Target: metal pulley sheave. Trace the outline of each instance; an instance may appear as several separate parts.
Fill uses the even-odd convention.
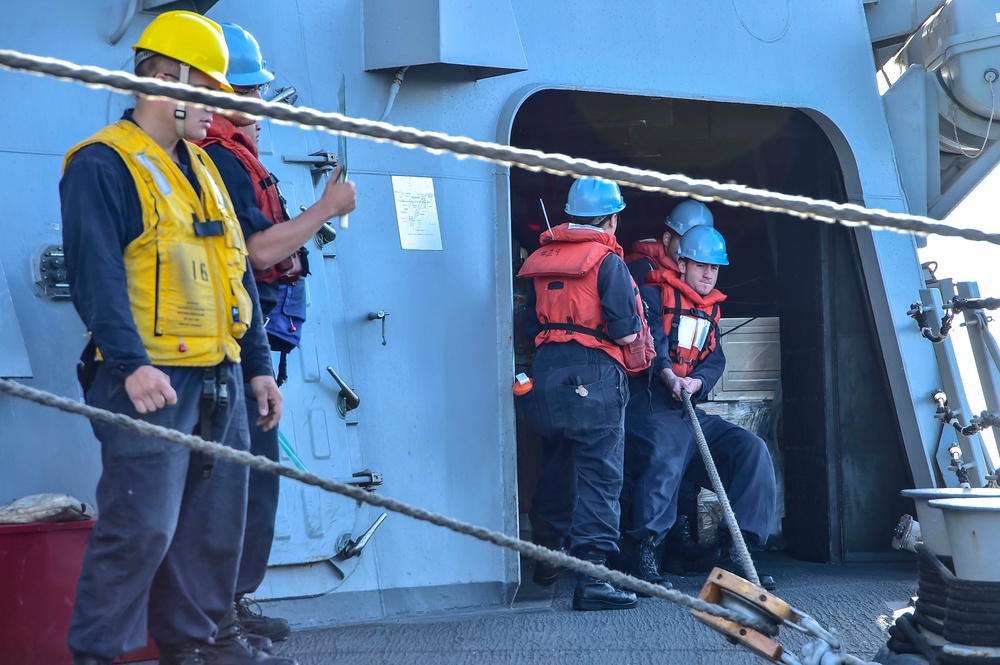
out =
[[[703,600],[742,614],[748,618],[774,626],[767,634],[739,624],[695,610],[690,611],[696,619],[722,634],[731,643],[740,645],[771,662],[787,665],[874,665],[843,652],[843,644],[810,616],[793,607],[773,594],[721,568],[714,568],[698,597]],[[813,638],[803,646],[800,658],[775,640],[783,626],[808,635]]]

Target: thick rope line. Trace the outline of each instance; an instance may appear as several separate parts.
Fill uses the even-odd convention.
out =
[[[682,394],[685,410],[688,416],[705,466],[712,484],[713,490],[717,495],[722,508],[726,523],[739,557],[741,566],[748,579],[756,586],[760,587],[760,581],[750,554],[730,503],[727,493],[720,477],[687,390],[682,389]]]
[[[411,147],[419,146],[437,154],[447,152],[495,163],[558,175],[597,176],[632,187],[705,201],[851,226],[954,237],[1000,245],[1000,234],[953,227],[930,218],[865,208],[861,206],[818,200],[752,188],[621,166],[453,136],[332,113],[325,113],[306,107],[299,108],[153,79],[137,77],[127,73],[0,49],[0,67],[84,82],[99,87],[169,98],[266,117],[282,122],[326,129],[338,133]]]
[[[5,379],[0,379],[0,392],[135,432],[144,436],[155,437],[220,459],[289,478],[375,506],[513,550],[538,560],[608,581],[613,584],[729,620],[773,637],[778,631],[777,626],[739,612],[709,603],[674,590],[651,584],[622,573],[482,527],[450,518],[350,485],[298,470],[267,459],[160,426],[94,407]]]

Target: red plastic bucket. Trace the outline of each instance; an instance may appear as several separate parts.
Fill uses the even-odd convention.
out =
[[[0,651],[4,661],[21,665],[69,665],[71,661],[66,638],[84,553],[94,520],[72,522],[13,525],[0,525]],[[157,659],[156,649],[148,647],[123,658],[122,662]]]

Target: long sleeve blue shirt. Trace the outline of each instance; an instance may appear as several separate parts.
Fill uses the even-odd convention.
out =
[[[636,284],[640,287],[644,285],[646,277],[652,271],[659,269],[652,259],[645,257],[641,257],[628,263],[627,265],[629,272]]]

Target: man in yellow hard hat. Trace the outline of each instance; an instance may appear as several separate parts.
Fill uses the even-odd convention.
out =
[[[269,430],[279,422],[282,403],[273,375],[262,319],[241,230],[216,168],[205,153],[188,141],[203,139],[213,117],[211,108],[140,96],[133,111],[67,152],[60,186],[64,244],[73,302],[92,337],[81,359],[80,377],[88,404],[244,450],[249,447],[243,377],[257,401],[260,425]],[[161,665],[294,665],[295,660],[272,657],[251,646],[231,624],[234,591],[244,529],[248,469],[164,441],[95,422],[94,431],[102,446],[102,474],[96,492],[99,516],[87,548],[67,640],[76,665],[110,665],[115,657],[146,645],[147,630],[159,646]],[[196,13],[178,11],[161,14],[145,30],[134,48],[137,75],[231,92],[224,76],[229,58],[220,26]]]

